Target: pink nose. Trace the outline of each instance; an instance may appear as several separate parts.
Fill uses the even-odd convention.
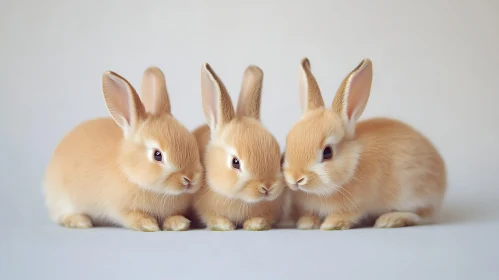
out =
[[[184,176],[183,179],[184,186],[187,190],[188,189],[192,186],[191,180],[188,178]]]
[[[269,186],[262,185],[260,188],[260,192],[265,195],[268,195],[270,191],[271,187]]]

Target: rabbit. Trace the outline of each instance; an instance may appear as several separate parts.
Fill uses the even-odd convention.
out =
[[[142,87],[142,102],[132,85],[123,77],[111,71],[105,72],[102,77],[103,93],[106,104],[112,118],[98,118],[81,123],[66,135],[58,145],[48,165],[44,182],[44,189],[49,216],[58,224],[71,228],[89,228],[98,224],[115,225],[139,231],[155,231],[164,230],[182,231],[189,229],[190,221],[184,216],[188,211],[194,194],[200,187],[203,172],[195,138],[188,130],[171,115],[171,109],[164,76],[159,68],[152,66],[144,71]]]
[[[374,228],[391,228],[426,224],[433,221],[441,206],[446,190],[446,169],[443,159],[431,142],[419,132],[410,126],[397,120],[385,118],[373,118],[356,123],[366,107],[370,93],[372,80],[372,63],[370,59],[364,59],[343,81],[336,94],[331,108],[326,108],[318,85],[311,71],[309,59],[304,58],[301,63],[299,89],[299,97],[303,116],[292,128],[286,138],[283,171],[287,185],[292,191],[293,208],[297,229],[343,230],[357,226],[364,218],[375,217]]]
[[[257,231],[270,229],[278,222],[282,212],[282,194],[286,188],[281,169],[281,154],[279,144],[272,134],[264,128],[260,121],[260,113],[261,91],[263,80],[263,72],[259,67],[251,65],[245,70],[240,94],[236,111],[224,84],[207,62],[201,69],[201,81],[203,110],[208,123],[193,131],[199,146],[200,156],[205,172],[205,183],[195,195],[193,207],[202,224],[211,230],[220,231],[231,231],[242,225],[245,230]]]

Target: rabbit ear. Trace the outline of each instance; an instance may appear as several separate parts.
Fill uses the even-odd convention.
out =
[[[151,66],[145,70],[142,81],[141,92],[143,103],[147,111],[154,115],[164,113],[171,114],[171,107],[166,85],[165,77],[162,71],[158,67]]]
[[[310,63],[308,59],[304,58],[301,62],[300,74],[299,85],[299,94],[301,107],[303,112],[305,113],[312,110],[320,108],[324,108],[324,102],[321,94],[320,89],[315,78],[311,72],[310,67]]]
[[[260,116],[261,95],[263,80],[263,72],[258,66],[251,65],[245,70],[242,84],[236,111],[237,116],[240,117],[244,116],[253,118],[259,120]]]
[[[342,118],[347,130],[348,135],[353,136],[355,130],[355,126],[357,121],[363,112],[365,108],[369,98],[371,88],[373,71],[372,68],[372,62],[368,59],[364,59],[343,81],[338,90],[334,99],[332,107]]]
[[[201,87],[203,108],[206,119],[212,131],[212,132],[217,131],[232,120],[235,116],[234,108],[229,95],[224,85],[208,63],[206,63],[202,66],[201,75]]]
[[[103,73],[102,82],[103,93],[107,107],[113,119],[123,130],[126,136],[130,130],[130,129],[135,127],[138,121],[146,117],[146,113],[143,105],[135,90],[129,82],[118,74],[111,71]]]

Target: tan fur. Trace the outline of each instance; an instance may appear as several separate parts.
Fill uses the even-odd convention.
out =
[[[232,230],[241,225],[248,230],[263,230],[270,229],[279,219],[282,213],[282,194],[285,188],[280,167],[280,153],[279,146],[275,138],[262,125],[258,120],[259,116],[260,101],[263,72],[255,66],[249,66],[245,73],[237,112],[234,112],[233,106],[225,87],[209,65],[204,65],[202,71],[202,83],[203,105],[207,120],[211,127],[201,126],[193,132],[197,140],[205,168],[206,183],[196,195],[193,207],[203,223],[211,230]],[[241,170],[234,169],[231,164],[233,155],[241,161]],[[268,195],[264,194],[264,187],[268,189]]]
[[[151,99],[146,109],[133,88],[123,77],[111,72],[105,73],[103,77],[103,89],[107,105],[115,121],[110,118],[101,118],[87,121],[77,126],[64,137],[57,147],[47,169],[44,184],[47,204],[51,218],[58,223],[68,227],[87,228],[95,224],[114,224],[141,231],[174,230],[186,230],[191,222],[183,217],[190,205],[194,192],[198,190],[201,182],[202,169],[195,139],[192,134],[171,115],[169,110],[170,106],[168,98],[157,96],[167,94],[163,75],[159,69],[148,68],[145,74],[145,80],[154,75],[155,87],[150,87],[142,93]],[[162,151],[165,163],[154,161],[153,154],[154,148]],[[184,176],[192,182],[190,188],[186,188]]]
[[[367,103],[372,79],[372,66],[370,61],[366,59],[345,78],[333,102],[332,108],[316,107],[306,109],[303,116],[287,135],[285,158],[283,169],[288,186],[295,191],[292,194],[297,227],[303,229],[321,228],[325,230],[348,229],[358,223],[362,218],[372,215],[379,216],[374,227],[394,227],[414,225],[432,221],[440,207],[446,190],[446,171],[443,159],[429,140],[420,133],[408,125],[396,120],[383,118],[376,118],[356,123]],[[333,147],[333,159],[322,161],[322,153],[326,145]],[[310,90],[312,95],[303,100],[319,100],[320,90]],[[309,64],[303,71],[310,77]]]
[[[261,95],[263,79],[263,71],[259,68],[255,66],[250,65],[245,71],[242,84],[238,102],[237,107],[236,113],[238,117],[250,117],[260,121],[260,115]]]
[[[156,67],[148,67],[144,73],[141,86],[141,98],[144,105],[147,110],[153,114],[166,113],[171,113],[171,108],[164,75],[160,69]]]
[[[202,125],[195,129],[192,133],[194,136],[196,140],[198,146],[199,154],[202,164],[204,165],[204,159],[206,152],[206,148],[210,140],[211,135],[210,128],[207,124],[203,125]]]

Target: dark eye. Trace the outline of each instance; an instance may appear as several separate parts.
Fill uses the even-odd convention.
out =
[[[155,160],[161,162],[162,160],[162,154],[159,150],[155,150],[153,155],[154,159]]]
[[[232,160],[232,167],[236,169],[240,169],[240,162],[238,158],[234,157]]]
[[[323,161],[331,159],[333,155],[331,147],[328,146],[324,148],[323,153]]]

